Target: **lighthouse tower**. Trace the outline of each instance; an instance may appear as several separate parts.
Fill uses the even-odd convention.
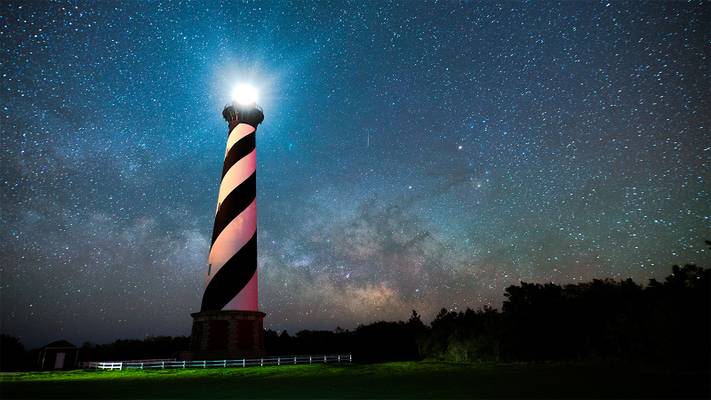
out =
[[[256,173],[256,128],[264,119],[263,111],[252,101],[236,102],[223,108],[223,116],[228,124],[228,134],[207,268],[205,289],[200,312],[192,314],[193,322],[191,349],[193,359],[221,359],[262,356],[263,352],[263,319],[265,314],[258,310],[257,236]]]

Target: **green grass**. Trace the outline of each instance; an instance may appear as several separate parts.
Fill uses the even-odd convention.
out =
[[[393,363],[362,365],[303,365],[295,366],[172,370],[90,371],[9,373],[0,374],[0,398],[9,398],[471,398],[592,398],[709,397],[708,376],[704,373],[674,374],[667,372],[646,370],[630,365],[556,364],[459,364],[435,362],[399,362]]]

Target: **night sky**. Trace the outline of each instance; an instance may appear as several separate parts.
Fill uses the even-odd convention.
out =
[[[114,1],[61,3],[2,1],[0,5],[0,103],[0,254],[2,331],[20,336],[26,345],[37,346],[58,338],[102,343],[118,338],[190,334],[191,312],[199,311],[227,131],[221,112],[235,83],[250,82],[259,88],[266,119],[257,132],[260,302],[267,328],[282,330],[350,328],[377,320],[406,319],[415,308],[428,323],[438,310],[501,305],[505,287],[523,281],[568,283],[606,277],[644,281],[669,275],[672,264],[695,263],[709,267],[711,254],[703,240],[711,238],[711,164],[710,4],[701,2],[640,2],[488,3],[455,2],[249,3]]]

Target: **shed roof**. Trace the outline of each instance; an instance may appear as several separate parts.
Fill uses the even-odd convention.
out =
[[[76,346],[65,340],[59,340],[52,342],[43,347],[43,349],[65,349],[69,348],[72,349],[76,349]]]

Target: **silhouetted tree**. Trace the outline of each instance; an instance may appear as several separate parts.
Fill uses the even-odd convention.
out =
[[[422,341],[423,356],[458,361],[500,359],[515,361],[591,359],[596,358],[633,359],[678,367],[709,369],[709,338],[711,293],[710,270],[690,265],[672,267],[672,274],[662,283],[652,279],[646,289],[629,279],[620,281],[608,279],[569,285],[523,283],[506,288],[502,313],[486,308],[476,311],[455,312],[442,309],[432,323],[430,332]]]
[[[160,336],[156,337],[148,337],[143,340],[134,339],[126,340],[117,340],[111,343],[95,345],[88,342],[85,342],[80,349],[79,356],[81,361],[99,361],[118,360],[141,359],[166,358],[174,358],[178,356],[179,352],[189,349],[190,338],[182,336],[177,337]]]
[[[21,370],[27,369],[28,367],[27,353],[19,338],[11,335],[4,334],[0,334],[0,370],[6,371]]]

